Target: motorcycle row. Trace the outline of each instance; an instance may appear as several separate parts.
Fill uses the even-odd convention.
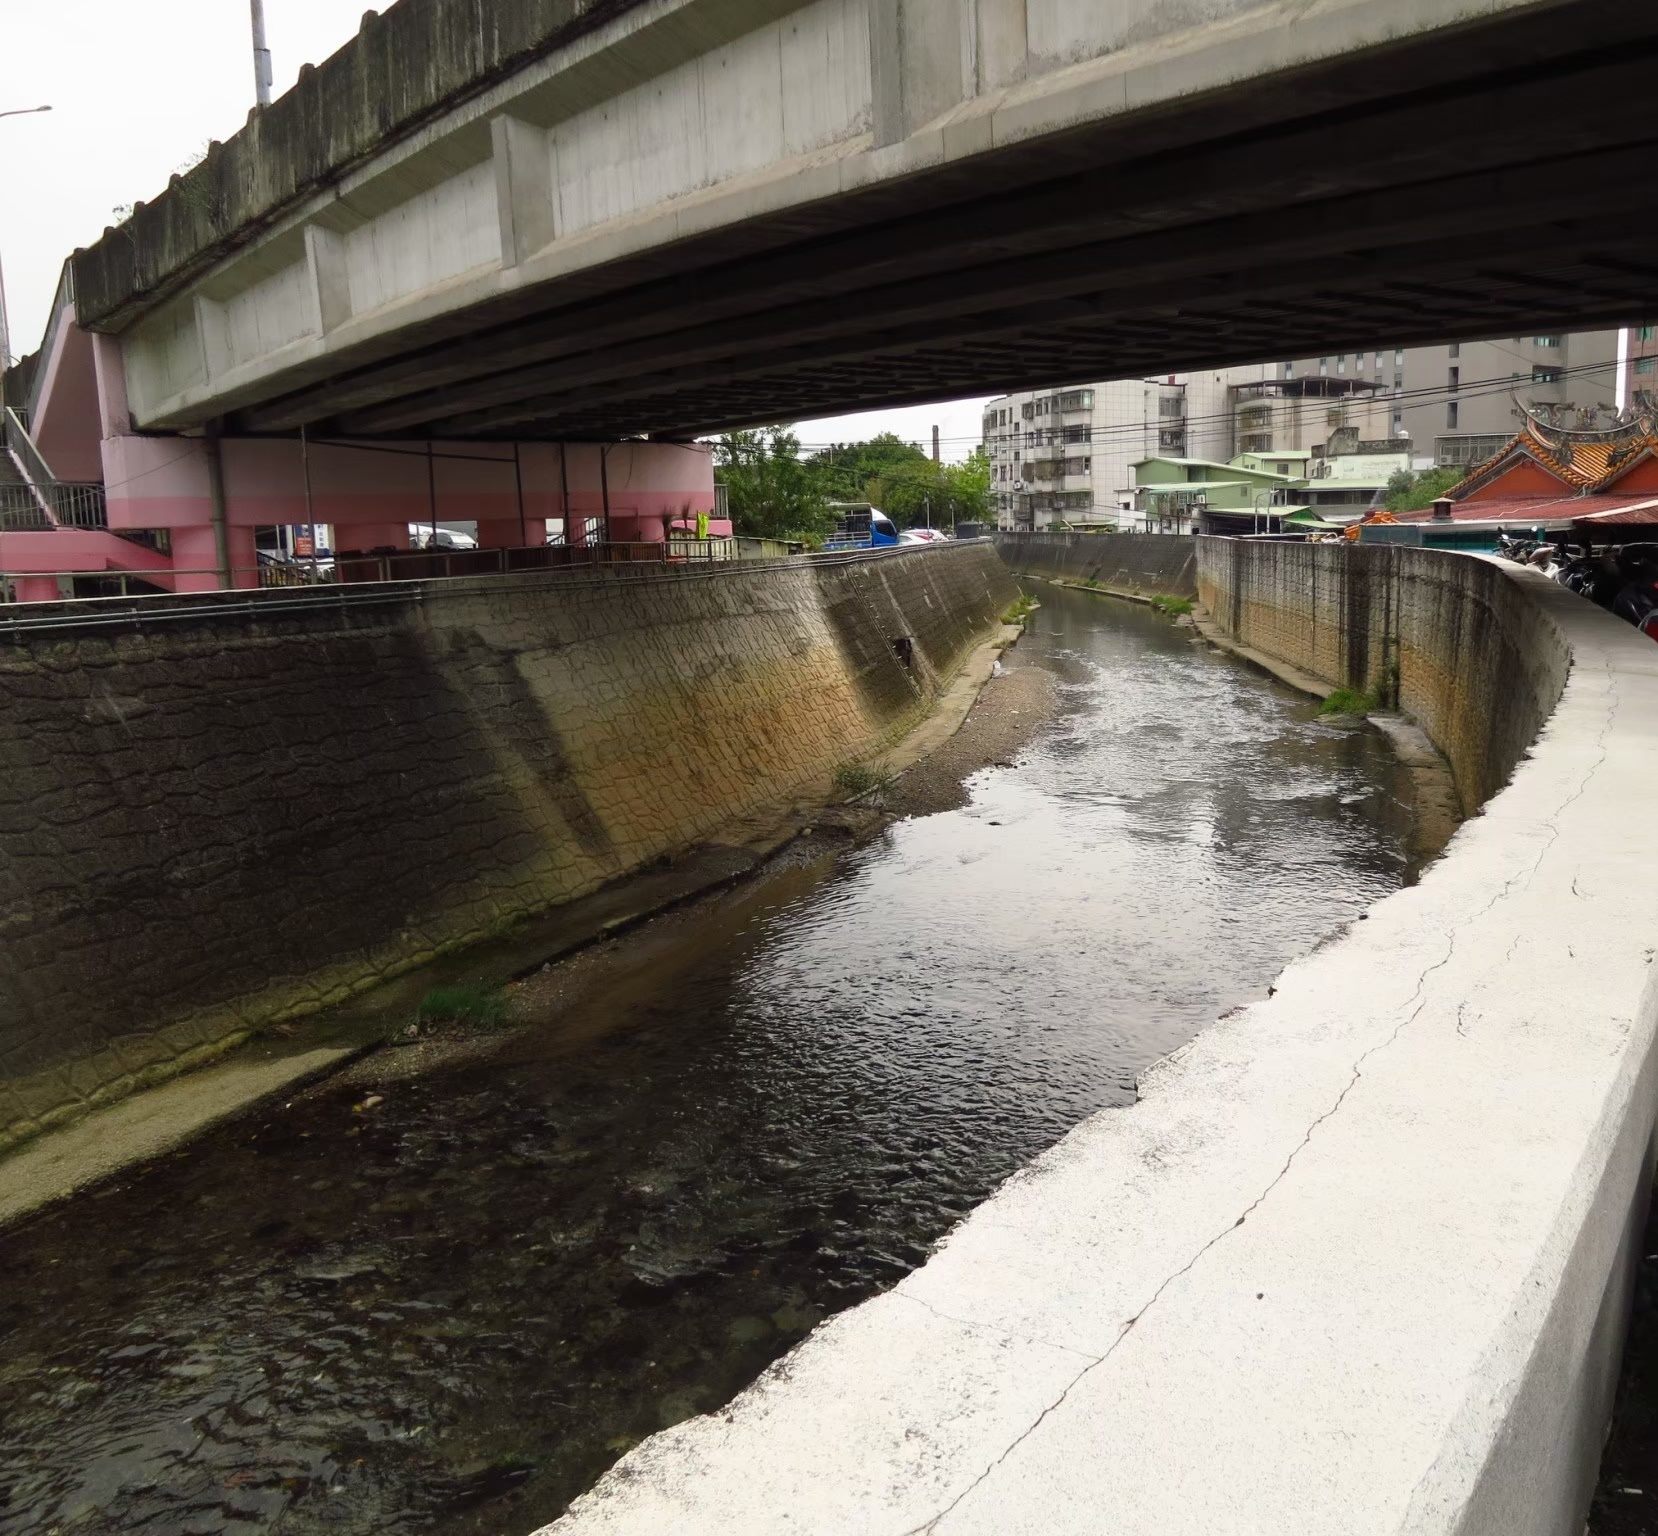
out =
[[[1568,545],[1562,540],[1550,541],[1540,537],[1514,536],[1499,530],[1497,554],[1537,570],[1563,586],[1605,608],[1658,641],[1658,544],[1631,544],[1594,550]]]

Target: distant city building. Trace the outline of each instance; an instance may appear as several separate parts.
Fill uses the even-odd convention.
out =
[[[1658,324],[1630,328],[1625,380],[1625,400],[1635,404],[1640,396],[1645,396],[1647,405],[1658,404]]]
[[[1132,531],[1171,533],[1263,533],[1338,529],[1360,519],[1382,500],[1390,476],[1410,466],[1410,455],[1386,442],[1361,440],[1355,427],[1342,425],[1312,451],[1289,449],[1235,455],[1229,462],[1155,456],[1135,464],[1134,510],[1122,514],[1118,525]]]
[[[1529,335],[1470,342],[1341,353],[1283,363],[1279,371],[1283,380],[1327,380],[1362,383],[1371,389],[1387,414],[1384,427],[1365,430],[1365,437],[1409,438],[1418,463],[1469,465],[1485,462],[1522,428],[1524,417],[1514,399],[1516,391],[1539,406],[1610,406],[1618,392],[1616,329],[1572,334]]]
[[[1515,392],[1543,407],[1610,407],[1618,389],[1616,330],[1372,350],[1198,372],[1017,392],[991,401],[984,410],[983,431],[999,527],[1035,530],[1055,526],[1148,526],[1145,503],[1137,497],[1136,463],[1160,457],[1230,468],[1239,454],[1257,455],[1263,464],[1278,455],[1284,479],[1308,479],[1307,464],[1340,435],[1368,446],[1366,457],[1405,455],[1404,463],[1479,464],[1501,449],[1523,424]],[[1658,326],[1632,331],[1628,383],[1658,395]],[[1310,498],[1313,506],[1329,506],[1341,487],[1323,486]],[[1368,482],[1345,487],[1355,497],[1365,492]]]
[[[1114,525],[1135,508],[1134,463],[1155,456],[1225,459],[1232,451],[1231,395],[1236,384],[1263,378],[1263,365],[1018,392],[990,401],[983,413],[983,441],[991,466],[991,489],[1000,527],[1034,529],[1056,526]]]

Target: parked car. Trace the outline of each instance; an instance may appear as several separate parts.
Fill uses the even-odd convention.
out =
[[[899,544],[924,544],[949,542],[949,535],[938,529],[922,527],[904,530],[899,536]]]
[[[411,548],[456,551],[476,550],[479,546],[476,537],[462,531],[449,529],[439,526],[434,530],[430,524],[409,524]]]

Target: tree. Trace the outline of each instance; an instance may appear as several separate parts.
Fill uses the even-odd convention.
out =
[[[814,464],[800,460],[798,440],[786,426],[728,433],[715,441],[715,478],[727,488],[728,505],[736,534],[747,536],[819,542],[834,524],[820,471]]]
[[[890,511],[870,494],[870,483],[930,463],[917,444],[906,442],[889,432],[862,442],[834,444],[813,454],[807,462],[820,471],[830,499],[846,501],[871,501],[885,511]]]
[[[1446,466],[1415,472],[1405,469],[1396,470],[1390,477],[1384,490],[1384,504],[1387,510],[1394,512],[1428,509],[1436,499],[1448,494],[1465,477],[1462,469]]]
[[[869,498],[901,527],[928,525],[946,528],[959,521],[982,521],[988,517],[990,500],[990,465],[981,447],[962,464],[942,464],[920,455],[915,461],[897,464],[870,482]]]

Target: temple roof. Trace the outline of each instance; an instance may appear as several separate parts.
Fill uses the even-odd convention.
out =
[[[1584,494],[1609,490],[1641,460],[1658,457],[1658,420],[1645,411],[1627,410],[1615,416],[1603,409],[1578,410],[1572,407],[1541,407],[1516,400],[1526,418],[1523,427],[1493,457],[1472,470],[1450,493],[1458,501],[1499,479],[1519,462],[1533,461],[1560,482],[1563,490]]]

